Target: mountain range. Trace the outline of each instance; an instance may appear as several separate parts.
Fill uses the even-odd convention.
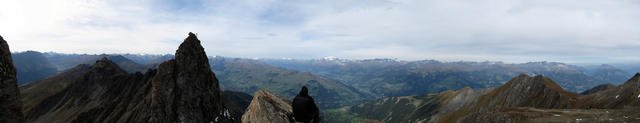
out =
[[[429,93],[436,93],[448,90],[462,89],[467,86],[474,88],[487,88],[499,86],[507,82],[507,80],[521,73],[532,75],[544,75],[557,81],[561,87],[573,92],[581,92],[591,87],[606,83],[620,84],[624,80],[618,78],[628,78],[629,73],[610,65],[584,67],[554,62],[534,62],[518,64],[507,64],[500,62],[442,62],[433,60],[413,61],[402,61],[390,59],[353,60],[343,59],[327,59],[304,60],[282,59],[262,59],[234,58],[217,56],[208,58],[212,70],[218,74],[222,90],[230,90],[250,94],[263,88],[271,88],[275,94],[291,99],[295,94],[298,86],[306,85],[312,87],[311,94],[319,96],[319,106],[324,109],[337,108],[360,103],[377,98],[395,96],[404,96]],[[63,54],[51,52],[41,53],[34,51],[14,53],[13,56],[19,56],[23,59],[43,59],[37,69],[47,69],[51,71],[52,67],[59,68],[55,71],[63,71],[73,65],[85,64],[91,65],[93,61],[106,57],[129,73],[141,72],[157,68],[159,61],[164,61],[174,58],[174,55],[103,54],[99,55],[77,54]],[[20,74],[20,71],[34,71],[34,67],[17,66],[19,80],[38,80],[53,75],[52,72],[42,71]],[[31,79],[19,75],[38,76],[37,78]],[[13,60],[16,62],[27,63],[28,60]],[[28,82],[18,83],[21,85]]]
[[[640,114],[634,111],[640,104],[640,74],[630,75],[632,68],[619,69],[616,65],[578,66],[555,62],[532,62],[516,64],[497,62],[443,62],[434,60],[406,61],[391,59],[377,59],[355,60],[331,58],[304,60],[288,59],[258,59],[223,57],[208,57],[196,36],[191,32],[173,55],[107,54],[94,55],[86,54],[67,54],[31,51],[10,53],[6,42],[2,40],[2,82],[2,106],[0,110],[0,117],[3,121],[18,122],[236,122],[290,121],[290,101],[302,86],[307,86],[322,111],[321,117],[327,122],[554,122],[577,121],[636,121]]]
[[[428,93],[435,93],[444,91],[461,89],[467,86],[474,88],[486,88],[499,86],[504,84],[511,78],[515,77],[520,74],[537,75],[544,75],[557,81],[560,86],[572,92],[581,92],[594,86],[606,83],[621,84],[625,80],[619,78],[628,78],[633,75],[609,65],[603,65],[593,70],[588,70],[584,67],[555,62],[532,62],[517,64],[508,64],[500,62],[442,62],[434,60],[412,61],[402,61],[391,59],[354,60],[331,58],[326,58],[324,59],[301,60],[291,59],[262,59],[264,62],[285,68],[310,72],[314,74],[337,80],[360,90],[378,97],[399,96],[403,96]]]
[[[469,86],[473,88],[483,88],[494,87],[504,84],[511,78],[523,73],[531,75],[544,75],[557,81],[560,86],[572,92],[581,92],[592,87],[602,84],[609,83],[616,85],[620,84],[633,73],[605,64],[597,66],[578,66],[555,62],[533,62],[518,64],[508,64],[500,62],[442,62],[434,60],[412,61],[402,61],[391,59],[379,59],[355,60],[331,58],[306,60],[286,59],[262,59],[256,60],[244,58],[218,57],[209,57],[210,64],[220,63],[217,64],[238,62],[234,66],[224,65],[212,66],[213,71],[222,72],[228,69],[219,68],[242,69],[246,72],[262,72],[255,69],[272,69],[291,70],[303,72],[308,72],[313,76],[343,84],[350,88],[356,89],[357,95],[365,95],[365,99],[371,99],[370,96],[376,97],[403,96],[418,94],[441,92],[447,90],[455,90]],[[56,73],[52,71],[63,71],[79,64],[89,64],[106,56],[130,73],[141,72],[155,68],[161,62],[176,57],[171,55],[110,54],[92,55],[84,54],[63,54],[51,52],[41,53],[34,51],[12,53],[18,71],[19,85],[44,78]],[[239,85],[235,82],[233,87],[226,83],[222,83],[222,87],[226,89],[251,93],[262,88],[238,87],[247,85]],[[275,77],[256,77],[254,81],[265,81]],[[226,74],[223,76],[233,76],[247,78],[240,74]],[[273,89],[279,95],[284,94],[284,90]],[[290,81],[291,77],[285,77],[283,81]],[[291,96],[293,92],[285,95]],[[266,73],[253,73],[257,74],[268,74]],[[258,85],[251,86],[258,87]]]

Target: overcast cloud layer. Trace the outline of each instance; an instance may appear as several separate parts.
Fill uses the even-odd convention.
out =
[[[435,59],[449,61],[498,61],[515,62],[538,61],[554,61],[574,63],[593,63],[636,62],[640,61],[640,1],[636,0],[246,0],[213,0],[209,1],[191,0],[31,0],[1,0],[0,5],[0,34],[9,42],[12,51],[23,51],[27,50],[98,54],[103,53],[131,53],[172,54],[190,30],[197,33],[209,55],[216,55],[237,57],[278,58],[320,58],[326,56],[357,59],[374,58],[394,58],[410,60]]]

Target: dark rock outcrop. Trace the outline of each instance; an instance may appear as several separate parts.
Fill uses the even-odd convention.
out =
[[[230,109],[231,116],[233,116],[233,119],[241,119],[241,117],[251,102],[253,98],[251,95],[244,93],[240,92],[228,91],[222,91],[221,94],[224,103],[226,108]]]
[[[158,75],[152,79],[152,106],[154,110],[151,120],[153,122],[171,121],[190,122],[217,122],[224,121],[228,115],[228,109],[224,109],[220,93],[218,81],[211,69],[205,52],[198,39],[193,33],[189,33],[189,37],[187,37],[176,52],[175,59],[160,64],[158,68]]]
[[[0,78],[0,121],[10,123],[14,123],[23,121],[22,105],[20,101],[19,90],[17,85],[16,70],[12,62],[11,52],[7,43],[0,35],[0,73],[1,71]]]
[[[287,123],[291,122],[292,117],[291,117],[293,113],[291,103],[289,100],[283,99],[279,97],[272,93],[268,88],[264,90],[260,90],[254,93],[254,97],[246,111],[242,116],[242,122],[245,123]]]

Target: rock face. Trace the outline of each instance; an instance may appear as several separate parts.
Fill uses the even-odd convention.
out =
[[[1,71],[0,80],[0,121],[11,123],[20,122],[23,120],[22,105],[20,101],[19,90],[17,86],[16,70],[12,62],[11,53],[8,45],[6,41],[0,36],[0,73]]]
[[[242,118],[242,123],[287,123],[291,122],[291,117],[293,113],[291,103],[289,100],[283,99],[273,94],[269,89],[265,89],[264,91],[260,90],[254,93],[254,97]]]
[[[151,121],[154,122],[171,121],[190,122],[219,122],[224,119],[222,115],[226,114],[223,107],[218,81],[211,69],[203,47],[200,45],[200,41],[193,33],[189,33],[189,37],[187,37],[176,52],[175,60],[170,60],[159,65],[158,70],[158,75],[153,78],[152,87],[152,105],[154,112]]]
[[[250,95],[245,93],[240,92],[228,91],[222,91],[221,94],[224,103],[226,108],[230,109],[231,116],[233,116],[233,119],[241,119],[244,112],[247,108],[251,102],[251,100],[254,98]]]

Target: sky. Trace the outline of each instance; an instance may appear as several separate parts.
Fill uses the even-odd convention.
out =
[[[306,59],[330,56],[349,59],[392,58],[403,60],[416,60],[433,59],[447,61],[501,61],[510,62],[551,61],[573,63],[640,63],[640,0],[634,0],[59,0],[0,0],[0,34],[9,44],[12,52],[31,50],[46,52],[102,54],[109,53],[173,54],[188,32],[197,33],[208,55],[254,58],[295,58]]]

